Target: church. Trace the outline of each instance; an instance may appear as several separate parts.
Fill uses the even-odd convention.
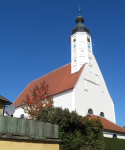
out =
[[[13,104],[16,108],[14,116],[19,118],[23,113],[26,118],[27,115],[21,107],[21,103],[22,99],[25,99],[25,94],[29,93],[29,89],[32,90],[35,85],[37,85],[44,80],[48,83],[50,87],[50,91],[53,95],[54,105],[56,107],[68,108],[71,112],[72,111],[76,110],[77,113],[82,116],[86,116],[89,112],[93,118],[95,116],[100,116],[100,119],[103,125],[103,133],[105,137],[109,137],[111,138],[115,137],[125,139],[125,129],[117,125],[116,124],[115,112],[114,107],[114,103],[107,88],[105,81],[99,67],[95,57],[93,53],[92,44],[92,36],[89,32],[89,30],[84,24],[84,18],[80,14],[81,12],[79,8],[79,15],[76,19],[76,26],[72,30],[72,35],[70,36],[71,48],[71,63],[65,65],[39,78],[29,83],[27,86],[17,98]]]

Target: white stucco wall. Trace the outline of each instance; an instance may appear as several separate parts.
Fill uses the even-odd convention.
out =
[[[72,95],[73,97],[72,92],[74,90],[71,90],[64,93],[60,94],[59,94],[53,97],[54,105],[54,107],[61,107],[64,108],[62,109],[67,108],[71,111],[72,111]],[[23,114],[24,114],[25,117],[28,117],[28,115],[24,113],[24,110],[20,107],[18,107],[18,109],[17,107],[13,116],[19,118],[20,118],[20,115]]]
[[[53,97],[54,103],[54,107],[61,107],[61,105],[64,110],[64,108],[68,108],[71,112],[72,110],[72,90],[69,91],[58,95],[57,95]]]
[[[13,115],[15,117],[20,118],[21,114],[24,114],[24,117],[27,118],[28,116],[28,114],[25,114],[23,109],[20,107],[16,108],[16,109]]]
[[[117,136],[117,138],[121,139],[125,139],[125,135],[114,133],[107,132],[103,132],[103,135],[104,137],[113,138],[113,134],[116,134]]]
[[[77,111],[79,115],[85,116],[90,108],[93,110],[94,115],[100,116],[100,112],[104,112],[105,118],[115,123],[116,123],[115,119],[114,104],[110,96],[108,91],[104,80],[100,70],[96,61],[94,55],[92,55],[93,64],[91,68],[88,63],[87,66],[85,70],[83,70],[83,73],[77,83],[75,87],[75,99],[76,111]]]
[[[71,72],[72,74],[78,71],[79,71],[79,70],[83,65],[84,64],[88,62],[89,62],[89,53],[92,54],[92,43],[91,38],[92,36],[86,32],[77,32],[72,35],[71,36]],[[89,38],[90,42],[88,42],[87,38]]]

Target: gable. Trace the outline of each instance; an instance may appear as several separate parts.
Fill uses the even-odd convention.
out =
[[[86,66],[84,70],[81,74],[77,83],[75,87],[75,108],[79,115],[84,116],[87,114],[89,109],[92,109],[94,114],[95,115],[99,116],[102,111],[104,113],[106,118],[111,121],[115,123],[115,117],[114,104],[112,99],[109,93],[107,88],[103,77],[98,65],[94,56],[93,54],[93,64],[91,68],[90,64],[86,64]]]
[[[42,83],[44,79],[45,81],[45,82],[49,84],[50,88],[50,94],[56,95],[67,91],[73,89],[83,69],[85,65],[83,65],[79,71],[73,74],[71,74],[71,65],[70,63],[66,65],[51,72],[33,81],[28,84],[28,85],[18,97],[14,102],[13,104],[15,107],[19,107],[20,106],[23,99],[25,99],[25,95],[30,92],[28,91],[31,90],[32,90],[35,85],[39,85],[40,81]]]

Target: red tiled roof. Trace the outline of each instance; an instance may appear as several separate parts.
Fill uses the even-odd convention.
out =
[[[20,106],[20,105],[22,101],[22,99],[25,99],[25,96],[28,92],[29,94],[29,89],[32,90],[35,85],[39,85],[40,81],[42,83],[43,79],[44,80],[49,84],[50,88],[50,93],[54,95],[56,95],[60,93],[62,93],[69,90],[73,89],[83,69],[85,65],[85,64],[83,65],[79,71],[73,74],[71,74],[71,64],[68,64],[51,72],[29,83],[29,84],[24,90],[18,97],[14,102],[13,105],[16,107]]]
[[[110,121],[105,118],[101,117],[99,117],[101,122],[103,126],[103,129],[109,131],[107,130],[119,132],[121,133],[124,133],[125,135],[125,129],[114,123]],[[91,115],[92,119],[93,118],[98,116]]]

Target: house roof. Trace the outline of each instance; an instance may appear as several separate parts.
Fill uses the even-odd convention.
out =
[[[99,117],[101,122],[103,126],[104,131],[115,132],[116,132],[120,133],[125,134],[125,129],[118,125],[110,121],[103,117]],[[94,118],[98,116],[91,115],[92,118]]]
[[[0,95],[0,101],[6,102],[4,103],[6,104],[12,104],[9,100],[4,97]]]
[[[22,99],[23,101],[26,97],[25,95],[29,93],[29,90],[32,90],[35,85],[39,85],[40,81],[42,83],[44,79],[49,85],[50,87],[50,93],[54,95],[56,95],[73,89],[83,69],[85,65],[85,64],[83,65],[79,71],[73,74],[71,74],[71,63],[68,64],[51,72],[33,81],[28,84],[28,85],[18,97],[14,102],[13,105],[16,107],[20,107],[21,105]]]

